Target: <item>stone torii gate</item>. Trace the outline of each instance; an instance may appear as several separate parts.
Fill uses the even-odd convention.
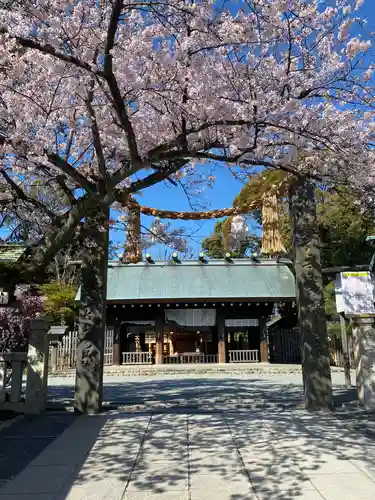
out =
[[[296,298],[298,313],[302,355],[302,367],[305,407],[312,410],[333,408],[333,400],[328,339],[325,315],[322,276],[316,215],[315,188],[313,182],[305,175],[296,175],[283,172],[282,179],[265,192],[261,192],[249,203],[240,203],[232,208],[202,212],[181,212],[161,210],[142,206],[132,199],[128,203],[129,214],[128,227],[128,236],[122,261],[126,263],[136,263],[142,259],[140,221],[141,214],[158,217],[162,219],[183,220],[199,220],[229,217],[239,214],[246,214],[258,208],[262,208],[262,254],[276,257],[285,252],[281,239],[279,224],[278,197],[288,196],[290,212],[293,228],[293,257],[296,282]]]
[[[229,217],[241,213],[246,213],[261,207],[264,216],[262,250],[269,255],[277,256],[280,250],[281,241],[278,235],[278,214],[272,208],[277,207],[277,196],[282,193],[288,195],[290,212],[293,228],[293,257],[296,282],[296,298],[302,347],[302,367],[305,407],[310,410],[329,409],[333,407],[329,351],[324,305],[324,299],[316,214],[315,187],[311,179],[306,175],[297,172],[292,175],[286,175],[280,185],[276,185],[247,205],[228,209],[205,212],[171,212],[141,206],[131,199],[124,200],[124,205],[129,211],[130,216],[127,241],[122,259],[124,263],[138,262],[142,258],[140,239],[140,213],[165,218],[187,220],[201,220],[206,218]],[[86,338],[85,328],[77,350],[80,354],[77,359],[75,407],[78,412],[93,413],[100,411],[102,396],[103,362],[102,328],[103,324],[102,320]],[[103,252],[91,252],[91,260],[98,270],[95,279],[90,278],[93,270],[86,266],[84,272],[86,287],[90,291],[80,319],[85,322],[84,314],[86,309],[91,312],[91,305],[99,300],[101,310],[97,313],[103,320],[105,304],[96,288],[106,278],[107,262]],[[101,250],[104,248],[104,238],[96,237]],[[101,218],[97,223],[105,223]],[[270,242],[268,249],[266,241]]]

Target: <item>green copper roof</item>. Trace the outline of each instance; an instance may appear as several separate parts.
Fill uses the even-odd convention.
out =
[[[21,245],[0,245],[0,262],[17,262],[20,258],[26,249],[26,247]]]
[[[220,260],[211,260],[204,264],[197,261],[184,261],[180,263],[158,262],[151,264],[144,262],[126,265],[115,262],[109,262],[107,300],[128,302],[137,301],[148,301],[167,300],[171,301],[188,300],[249,299],[295,299],[295,291],[294,276],[287,266],[268,259],[257,263],[247,259],[238,259],[230,263]],[[79,299],[79,291],[76,298]]]

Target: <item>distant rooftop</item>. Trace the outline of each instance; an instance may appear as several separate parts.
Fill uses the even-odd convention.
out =
[[[133,302],[164,301],[202,300],[212,301],[221,299],[244,300],[295,300],[295,289],[294,276],[286,264],[270,259],[262,259],[256,262],[251,259],[234,259],[229,262],[223,259],[212,259],[204,263],[197,260],[190,260],[178,262],[168,261],[158,261],[151,263],[144,261],[134,264],[123,264],[117,261],[110,261],[108,267],[107,290],[107,301],[129,303]],[[79,301],[80,290],[76,296]]]
[[[20,259],[23,253],[25,252],[26,248],[24,245],[2,244],[0,244],[0,263],[5,262],[9,263],[16,262]]]

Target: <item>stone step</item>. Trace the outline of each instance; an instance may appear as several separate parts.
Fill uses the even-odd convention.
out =
[[[136,365],[104,366],[104,375],[112,377],[119,376],[127,376],[131,377],[138,376],[170,376],[216,374],[239,375],[249,375],[253,374],[260,375],[290,375],[301,374],[301,365],[291,364],[246,363],[237,364],[212,364],[166,365]],[[75,377],[75,369],[69,369],[67,370],[61,370],[49,375],[55,377]],[[332,372],[343,372],[343,368],[337,367],[331,367]]]

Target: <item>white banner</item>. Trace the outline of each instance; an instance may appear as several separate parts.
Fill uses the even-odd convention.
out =
[[[180,326],[189,327],[208,327],[216,325],[216,309],[176,309],[165,311],[165,314],[167,321],[175,323]]]
[[[225,322],[225,326],[228,327],[246,327],[244,328],[251,327],[255,327],[259,325],[259,323],[258,319],[226,319]]]

